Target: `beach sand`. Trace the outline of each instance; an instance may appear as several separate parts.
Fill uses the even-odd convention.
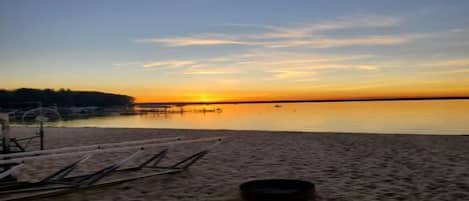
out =
[[[46,149],[54,148],[175,136],[185,136],[191,138],[214,136],[222,136],[227,137],[222,144],[214,149],[188,171],[180,174],[158,176],[97,189],[91,189],[51,198],[36,199],[40,201],[53,200],[88,201],[204,201],[218,200],[231,201],[239,200],[239,184],[253,179],[282,178],[307,180],[316,184],[318,200],[339,201],[374,200],[399,200],[444,201],[469,200],[469,136],[394,135],[366,134],[279,132],[254,131],[199,130],[155,129],[73,128],[46,128]],[[45,160],[28,162],[24,170],[18,175],[21,180],[36,180],[69,162],[77,158],[68,157],[61,160]],[[96,169],[128,155],[128,153],[103,154],[95,156],[81,167],[79,172],[85,172]],[[200,150],[209,143],[195,143],[171,147],[169,158],[170,162]],[[37,131],[30,128],[12,128],[12,135],[17,136],[30,135]]]

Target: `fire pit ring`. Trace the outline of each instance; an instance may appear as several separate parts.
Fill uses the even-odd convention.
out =
[[[255,180],[244,183],[240,185],[241,197],[246,201],[309,201],[314,200],[315,196],[315,187],[313,183],[306,181],[301,180],[281,179],[267,179],[263,180]]]

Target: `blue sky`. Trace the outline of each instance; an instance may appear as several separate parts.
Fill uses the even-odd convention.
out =
[[[100,90],[133,95],[142,100],[159,100],[312,98],[324,96],[333,97],[344,95],[382,96],[384,91],[398,95],[451,94],[469,94],[469,26],[468,1],[230,1],[217,0],[179,1],[48,1],[3,0],[0,4],[0,88],[34,87],[39,88],[68,88],[86,90]]]

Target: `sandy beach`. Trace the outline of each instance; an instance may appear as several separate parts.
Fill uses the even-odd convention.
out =
[[[220,136],[226,137],[223,143],[214,149],[188,171],[180,174],[159,176],[97,189],[92,189],[40,200],[101,201],[144,201],[148,200],[169,201],[209,201],[216,200],[231,201],[240,200],[238,186],[243,182],[254,179],[275,178],[287,178],[308,180],[316,184],[318,200],[339,201],[368,200],[429,200],[444,201],[469,200],[469,136],[393,135],[365,134],[246,131],[210,130],[146,129],[82,128],[46,128],[46,148],[50,149],[55,148],[176,136],[192,138]],[[75,158],[66,158],[61,160],[47,160],[28,162],[23,170],[18,176],[20,180],[36,180],[71,161]],[[96,169],[124,157],[129,153],[100,154],[82,166],[78,173]],[[195,143],[171,147],[169,162],[202,149],[207,143]],[[36,130],[29,128],[12,128],[12,135],[17,136],[32,135]]]

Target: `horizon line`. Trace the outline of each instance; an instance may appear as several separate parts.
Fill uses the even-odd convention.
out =
[[[379,101],[406,101],[429,100],[469,100],[469,96],[449,96],[445,97],[409,97],[387,98],[364,98],[342,99],[309,99],[275,100],[265,100],[253,101],[255,100],[247,101],[215,101],[205,102],[201,101],[187,102],[182,101],[168,102],[148,102],[134,103],[134,105],[196,105],[229,104],[251,104],[274,103],[296,103],[319,102],[356,102]]]

